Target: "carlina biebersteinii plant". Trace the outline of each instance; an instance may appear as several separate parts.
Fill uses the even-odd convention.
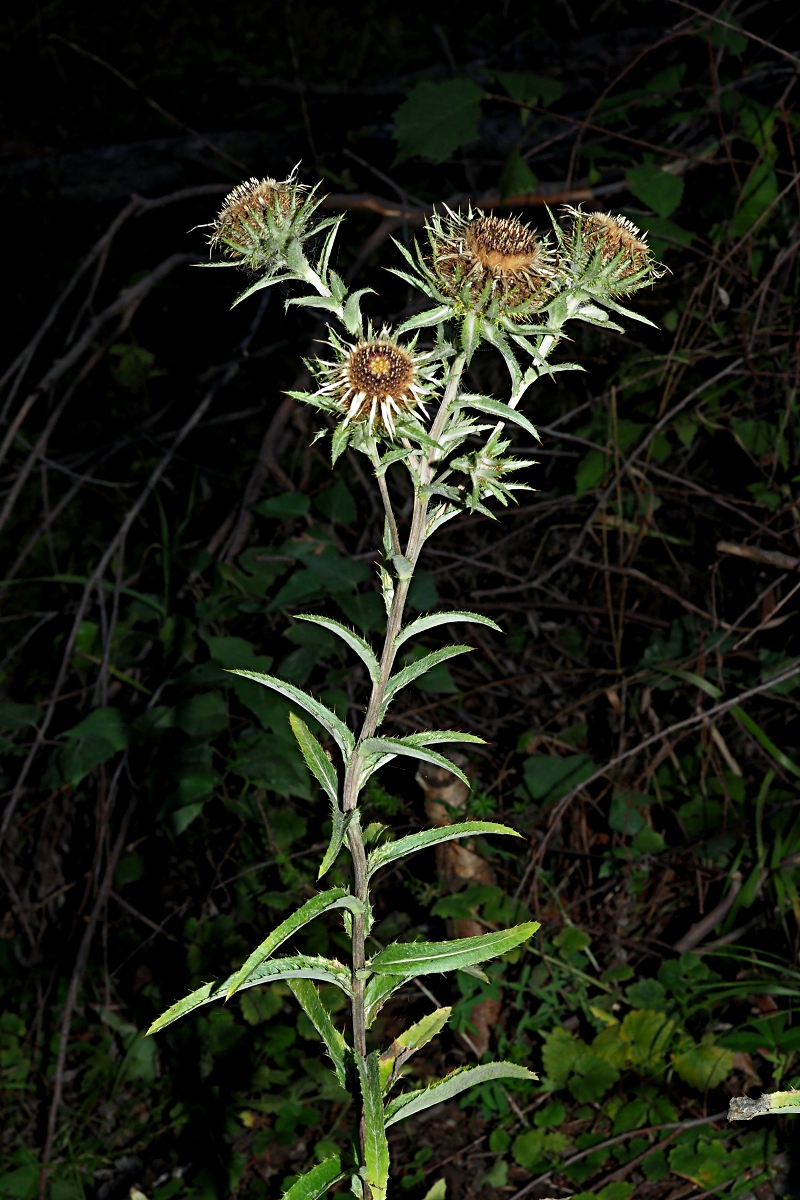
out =
[[[512,829],[490,821],[466,821],[368,845],[360,824],[359,795],[372,774],[399,755],[444,767],[466,782],[463,771],[435,748],[448,743],[481,743],[480,737],[445,729],[389,738],[380,731],[388,708],[400,690],[438,664],[472,649],[466,645],[449,645],[396,670],[395,659],[402,645],[431,628],[460,621],[500,628],[486,616],[465,612],[435,612],[403,624],[406,598],[424,544],[439,527],[465,511],[492,514],[486,503],[495,498],[504,506],[525,485],[513,481],[523,464],[508,455],[507,427],[517,425],[538,438],[535,428],[517,409],[529,387],[542,376],[579,366],[546,362],[568,321],[575,319],[622,332],[608,311],[651,324],[647,319],[622,307],[618,300],[653,282],[663,270],[653,259],[644,237],[625,218],[567,209],[563,229],[554,221],[554,235],[543,237],[515,218],[436,211],[426,227],[428,245],[410,252],[398,243],[406,268],[393,270],[418,293],[422,309],[394,330],[364,323],[360,305],[367,288],[351,293],[329,263],[341,216],[317,216],[322,196],[298,183],[296,170],[285,182],[252,179],[233,190],[212,227],[210,241],[229,261],[210,266],[241,266],[259,276],[237,301],[279,282],[301,283],[304,291],[286,303],[320,309],[329,318],[328,355],[308,363],[317,390],[290,394],[327,414],[327,425],[315,437],[330,436],[333,463],[348,446],[366,455],[373,467],[385,513],[380,583],[388,617],[380,656],[358,633],[325,616],[301,615],[340,637],[365,666],[372,687],[361,727],[356,733],[319,700],[280,678],[247,670],[234,672],[275,690],[314,719],[315,727],[338,748],[338,762],[296,712],[289,719],[305,761],[331,802],[332,834],[317,877],[325,877],[345,844],[352,859],[352,890],[336,886],[314,896],[269,934],[229,979],[205,985],[171,1007],[150,1026],[153,1034],[202,1005],[229,998],[244,989],[285,979],[327,1048],[336,1078],[355,1098],[360,1116],[348,1158],[331,1155],[291,1184],[286,1200],[314,1200],[344,1179],[363,1200],[385,1200],[390,1169],[386,1128],[487,1080],[536,1080],[527,1068],[505,1061],[462,1068],[425,1088],[400,1091],[406,1060],[441,1031],[451,1012],[442,1007],[402,1032],[388,1048],[368,1050],[367,1033],[387,998],[416,977],[459,969],[486,978],[479,966],[528,942],[539,926],[534,922],[457,940],[398,942],[368,953],[372,920],[370,888],[378,872],[402,858],[447,840],[482,835],[520,836]],[[311,955],[275,956],[275,952],[315,917],[338,909],[352,946],[350,964]],[[510,377],[510,395],[504,400],[461,390],[465,371],[482,342],[502,354]],[[403,543],[385,478],[389,468],[409,471],[415,500]],[[321,999],[318,983],[338,986],[351,1004],[351,1037],[338,1030]],[[427,349],[418,345],[422,330],[429,330]]]

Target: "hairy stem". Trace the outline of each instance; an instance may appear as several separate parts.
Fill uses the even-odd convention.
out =
[[[405,564],[399,567],[393,600],[388,617],[383,649],[380,661],[380,677],[374,684],[358,743],[374,735],[380,725],[386,691],[396,656],[396,638],[401,629],[405,605],[413,573],[426,539],[428,499],[416,488],[411,524],[405,555],[401,556],[400,541],[384,475],[377,475],[396,556],[405,558]],[[348,842],[354,869],[354,893],[364,905],[364,915],[354,914],[352,926],[352,1017],[354,1052],[361,1057],[366,1057],[366,1017],[364,1001],[365,981],[358,976],[365,966],[366,915],[369,901],[365,847],[358,817],[354,815],[348,830]],[[444,429],[450,409],[457,395],[465,364],[463,353],[453,363],[439,408],[431,428],[431,437],[437,441]],[[356,810],[361,781],[362,762],[357,746],[346,771],[343,793],[343,806],[345,813]],[[438,452],[432,448],[420,465],[420,484],[431,482]],[[363,1120],[361,1126],[363,1158]]]

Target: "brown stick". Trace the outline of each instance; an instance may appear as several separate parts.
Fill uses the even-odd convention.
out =
[[[716,545],[717,553],[732,555],[762,564],[776,567],[785,570],[800,570],[800,558],[791,556],[777,551],[772,551],[746,545],[724,541],[719,541]]]

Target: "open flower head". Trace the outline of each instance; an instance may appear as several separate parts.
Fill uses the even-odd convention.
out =
[[[528,319],[531,314],[548,303],[556,289],[559,274],[555,257],[547,241],[516,217],[487,216],[479,210],[470,210],[466,216],[448,211],[445,218],[435,213],[427,228],[431,249],[431,265],[436,276],[440,293],[466,309],[482,311],[492,307],[514,319]]]
[[[216,219],[212,224],[209,242],[212,248],[219,249],[236,265],[254,271],[278,265],[290,241],[307,235],[307,226],[316,204],[310,203],[311,189],[297,182],[296,172],[282,183],[272,179],[251,179],[238,185],[228,194]]]
[[[397,436],[410,420],[418,420],[418,413],[427,416],[425,401],[434,387],[439,373],[439,354],[435,352],[419,353],[413,345],[403,347],[385,327],[376,335],[370,329],[366,338],[355,344],[346,344],[331,333],[331,344],[335,352],[335,361],[318,360],[310,364],[321,385],[310,400],[343,418],[343,424],[370,436]]]
[[[564,234],[564,244],[570,259],[573,273],[596,276],[608,285],[610,291],[617,294],[629,294],[661,277],[666,270],[654,257],[646,236],[629,218],[599,212],[585,213],[579,208],[563,206],[569,222]]]

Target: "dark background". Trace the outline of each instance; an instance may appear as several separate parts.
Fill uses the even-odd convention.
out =
[[[558,352],[587,370],[540,383],[525,404],[544,441],[516,440],[535,491],[494,523],[478,515],[447,526],[427,550],[413,604],[476,608],[500,622],[505,635],[466,634],[479,652],[433,673],[394,710],[391,733],[444,724],[477,732],[491,744],[468,759],[470,813],[511,822],[529,842],[521,852],[479,843],[467,868],[420,856],[379,890],[377,938],[457,936],[534,915],[543,928],[526,954],[492,967],[488,986],[464,975],[430,985],[437,1001],[455,1005],[451,1028],[412,1062],[416,1080],[501,1053],[540,1072],[545,1088],[487,1089],[392,1131],[394,1193],[420,1199],[443,1176],[448,1197],[593,1194],[673,1200],[720,1189],[764,1200],[792,1189],[792,1117],[726,1126],[728,1098],[798,1080],[798,713],[796,696],[798,519],[796,82],[800,34],[790,5],[600,4],[170,4],[18,6],[2,22],[3,393],[0,522],[4,551],[2,879],[9,900],[0,941],[3,1196],[115,1200],[137,1187],[148,1197],[277,1196],[290,1179],[351,1135],[351,1113],[286,988],[260,989],[145,1041],[141,1031],[172,1000],[234,968],[284,913],[311,894],[329,827],[278,704],[231,686],[224,666],[270,667],[358,719],[365,683],[332,643],[291,618],[297,610],[326,611],[379,638],[382,609],[371,577],[381,533],[370,481],[356,456],[342,458],[332,479],[311,415],[286,397],[323,332],[275,291],[229,309],[245,278],[189,266],[207,257],[204,231],[229,187],[252,174],[320,181],[331,211],[346,211],[336,269],[377,292],[364,306],[376,322],[400,320],[412,297],[388,272],[435,202],[482,205],[548,227],[545,201],[621,211],[646,229],[670,273],[631,304],[656,324],[606,336],[582,326]],[[429,824],[431,793],[398,767],[365,795],[369,818],[406,831]],[[440,152],[407,122],[417,87],[463,80],[488,93],[464,131],[438,91],[428,92]],[[384,1011],[374,1034],[384,1044],[431,1001],[412,988]],[[299,950],[345,956],[343,931],[333,920],[306,931]],[[477,356],[469,384],[503,398],[504,375],[490,354]],[[627,1047],[615,1065],[594,1038],[619,1020]]]

